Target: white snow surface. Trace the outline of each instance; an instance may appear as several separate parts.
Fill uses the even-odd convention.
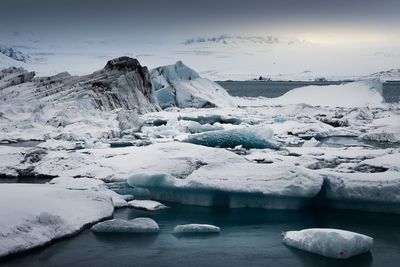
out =
[[[92,191],[70,190],[52,185],[12,184],[0,184],[0,257],[19,252],[46,244],[52,240],[75,233],[87,225],[111,216],[113,212],[113,205],[110,198],[102,194],[96,193]]]
[[[178,225],[173,229],[173,233],[177,234],[194,233],[219,233],[220,231],[220,227],[208,224],[187,224],[183,225]]]
[[[338,229],[320,228],[313,228],[309,229],[305,229],[300,231],[289,231],[284,234],[283,241],[286,245],[327,257],[338,259],[345,259],[368,252],[373,247],[373,238],[362,234]]]
[[[117,219],[113,219],[101,222],[96,224],[97,225],[92,226],[91,230],[98,233],[155,233],[159,232],[159,227],[157,223],[152,219],[142,217],[144,218],[136,218],[131,220]]]

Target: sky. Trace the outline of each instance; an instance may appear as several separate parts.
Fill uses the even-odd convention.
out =
[[[78,74],[91,72],[103,66],[107,59],[121,55],[130,55],[138,58],[142,64],[152,67],[173,63],[180,60],[212,79],[249,78],[254,76],[303,75],[361,75],[393,68],[400,68],[400,0],[337,0],[333,1],[315,0],[248,0],[244,1],[222,0],[185,1],[181,0],[158,1],[140,0],[135,1],[121,0],[2,0],[0,6],[0,43],[15,47],[31,56],[34,67],[46,75],[65,70]]]

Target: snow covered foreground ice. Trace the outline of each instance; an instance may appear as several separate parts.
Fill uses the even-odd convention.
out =
[[[183,225],[179,225],[174,228],[173,231],[174,234],[189,234],[214,233],[218,233],[220,232],[220,228],[216,226],[207,224],[187,224]]]
[[[112,216],[114,208],[110,198],[102,194],[99,194],[92,191],[68,190],[64,188],[51,185],[7,184],[1,184],[0,189],[0,257],[19,252],[46,244],[54,239],[70,235],[80,230],[86,225],[90,224],[105,218]]]
[[[299,231],[289,231],[284,234],[283,241],[286,245],[324,256],[339,259],[345,259],[368,252],[373,247],[373,238],[368,236],[348,231],[335,229],[323,228],[313,228]]]
[[[153,220],[149,218],[134,218],[136,219],[129,220],[117,219],[113,219],[101,222],[96,224],[97,225],[92,226],[91,230],[98,233],[155,233],[159,232],[159,227],[157,223]]]

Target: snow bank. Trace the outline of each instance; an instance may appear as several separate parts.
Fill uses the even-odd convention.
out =
[[[317,106],[351,107],[380,107],[384,101],[382,94],[382,83],[378,80],[372,80],[370,81],[366,81],[354,82],[341,85],[317,86],[308,86],[295,89],[292,90],[280,97],[268,100],[266,103],[279,105],[298,104],[302,103]]]
[[[198,108],[219,106],[217,107],[234,106],[231,96],[223,88],[213,81],[200,77],[195,71],[185,65],[180,60],[176,64],[159,67],[150,71],[153,87],[156,91],[156,95],[159,103],[162,108],[165,108],[173,106],[182,107],[194,107]]]
[[[100,233],[155,233],[159,232],[159,227],[157,223],[153,220],[149,218],[136,218],[131,220],[115,219],[109,220],[102,222],[98,223],[91,228],[92,231]]]
[[[128,202],[128,206],[139,209],[149,210],[150,211],[154,211],[163,209],[168,208],[168,207],[159,202],[151,200],[133,200]]]
[[[284,234],[283,243],[290,246],[313,253],[332,258],[339,259],[345,259],[368,252],[373,247],[373,238],[368,236],[348,231],[343,230],[324,228],[326,229],[318,228],[311,229],[307,229],[299,231],[289,231]]]
[[[188,233],[192,234],[197,233],[218,233],[220,232],[220,228],[216,226],[207,224],[188,224],[184,225],[179,225],[174,228],[173,231],[174,234],[184,234]]]
[[[101,194],[98,194],[91,191],[69,190],[52,185],[14,184],[1,184],[0,189],[0,257],[29,249],[43,245],[54,239],[75,233],[81,229],[86,225],[111,216],[113,212],[113,206],[111,199]]]
[[[191,135],[184,141],[190,143],[207,146],[214,147],[229,148],[233,148],[237,146],[241,146],[248,149],[255,148],[260,148],[258,149],[267,148],[278,149],[279,145],[273,138],[273,133],[272,129],[265,127],[248,127],[244,128],[240,128],[236,129],[226,130],[211,131],[198,134]]]

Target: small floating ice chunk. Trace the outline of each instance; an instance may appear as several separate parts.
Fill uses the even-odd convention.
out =
[[[154,211],[162,209],[168,208],[168,207],[159,202],[151,200],[133,200],[129,202],[128,201],[128,206],[139,209],[143,209],[151,211]]]
[[[250,149],[255,148],[260,149],[267,148],[278,149],[279,145],[273,138],[273,130],[269,128],[263,127],[248,127],[244,128],[225,130],[206,132],[189,136],[185,141],[190,143],[212,147],[233,148],[240,145],[244,148]]]
[[[364,253],[368,252],[372,247],[374,239],[368,236],[348,231],[336,229],[320,228],[314,228],[312,229],[307,229],[299,231],[289,231],[284,234],[283,243],[289,246],[324,256],[337,259],[344,259]]]
[[[192,234],[197,233],[218,233],[220,232],[220,228],[216,226],[207,224],[187,224],[183,225],[179,225],[174,228],[173,233],[176,234],[183,234],[188,233]]]
[[[153,220],[149,218],[142,217],[140,218],[136,218],[132,220],[117,219],[113,219],[105,221],[98,223],[90,229],[95,232],[108,233],[155,233],[159,232],[159,227],[157,223]]]
[[[128,202],[124,199],[121,197],[117,196],[113,196],[112,199],[113,204],[115,208],[120,208],[128,206]]]

